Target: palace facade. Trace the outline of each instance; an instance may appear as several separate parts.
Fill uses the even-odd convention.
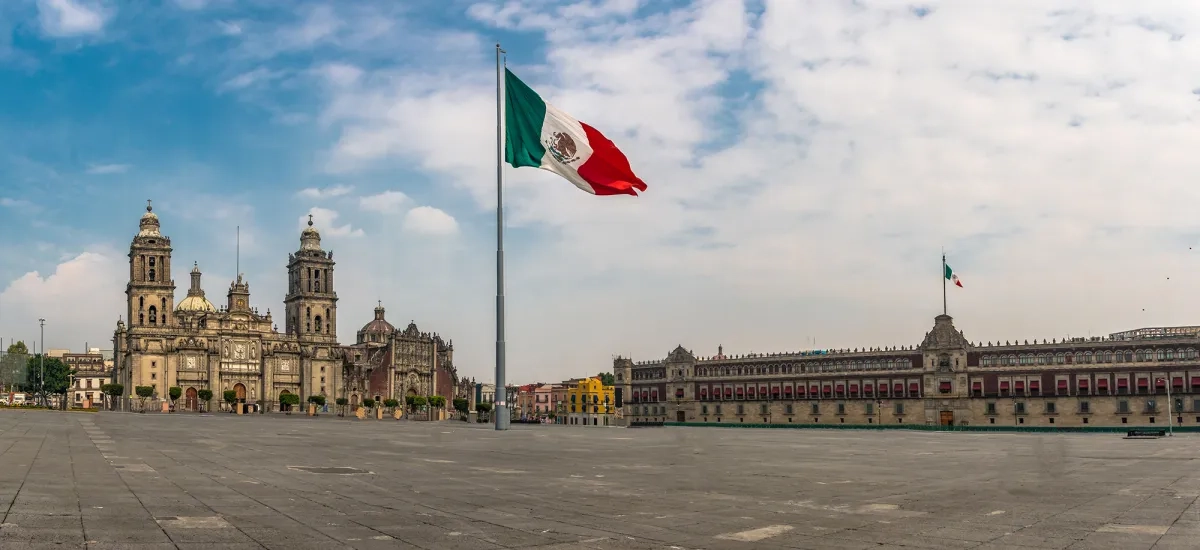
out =
[[[726,357],[719,347],[717,356],[700,358],[680,345],[663,360],[636,363],[620,356],[613,362],[623,415],[628,422],[827,424],[885,424],[1039,426],[1135,426],[1200,425],[1200,326],[1142,329],[1098,337],[1032,342],[970,343],[948,315],[939,315],[920,345],[910,347],[815,351]]]
[[[338,311],[333,253],[322,249],[320,236],[311,219],[301,233],[299,249],[287,255],[288,292],[284,298],[284,329],[281,333],[271,312],[261,313],[251,305],[250,286],[240,273],[229,286],[224,305],[217,307],[205,297],[199,265],[193,265],[186,297],[176,304],[171,239],[161,233],[160,220],[148,204],[130,248],[126,321],[119,320],[115,331],[113,381],[125,385],[126,396],[133,399],[136,386],[153,387],[156,402],[166,398],[170,387],[181,387],[180,408],[198,410],[200,390],[210,389],[217,407],[226,391],[234,391],[237,401],[259,411],[277,410],[280,395],[297,394],[304,403],[310,395],[324,395],[330,407],[338,396],[357,399],[368,390],[367,379],[387,371],[389,379],[397,381],[386,393],[402,399],[405,392],[453,397],[460,384],[452,364],[452,346],[439,337],[418,332],[413,324],[408,331],[393,331],[383,318],[382,306],[376,310],[376,318],[359,332],[359,343],[343,347],[337,340]]]

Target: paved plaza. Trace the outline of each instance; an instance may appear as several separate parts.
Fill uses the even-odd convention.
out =
[[[1115,434],[1007,434],[695,428],[583,428],[516,425],[506,434],[459,422],[368,421],[333,417],[130,414],[0,410],[0,548],[222,549],[451,548],[633,549],[756,548],[1197,548],[1200,544],[1200,437],[1191,434],[1156,440],[1126,440]]]

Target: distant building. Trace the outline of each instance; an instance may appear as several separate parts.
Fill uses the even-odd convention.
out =
[[[104,403],[104,395],[100,389],[101,385],[108,383],[111,376],[111,359],[106,361],[98,348],[88,353],[64,353],[61,357],[66,366],[75,372],[69,389],[71,406],[84,408],[99,407]]]
[[[567,425],[576,425],[605,426],[615,425],[615,417],[616,407],[614,386],[605,386],[598,377],[582,379],[567,389]]]
[[[680,345],[663,359],[636,363],[624,357],[614,360],[614,375],[622,390],[624,416],[631,422],[833,424],[878,424],[1050,426],[1132,426],[1200,425],[1200,330],[1196,327],[1145,328],[1098,337],[1035,341],[970,343],[948,315],[940,314],[920,345],[848,350],[824,350],[700,358]]]

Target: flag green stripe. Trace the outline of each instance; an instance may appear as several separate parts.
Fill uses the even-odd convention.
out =
[[[945,279],[951,279],[953,274],[953,272],[950,266],[944,264],[944,275]]]
[[[520,80],[506,68],[505,73],[505,105],[506,129],[505,160],[514,167],[540,167],[546,151],[541,142],[541,134],[546,113],[546,105],[539,95]]]

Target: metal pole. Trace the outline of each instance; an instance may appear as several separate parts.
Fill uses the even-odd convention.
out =
[[[495,383],[498,392],[505,392],[495,405],[495,430],[508,430],[509,420],[505,379],[504,278],[503,231],[503,167],[505,148],[504,115],[504,75],[502,61],[503,49],[496,43],[496,79],[497,149],[497,208],[496,212],[497,226],[497,245],[496,264],[497,268],[496,323],[496,350]]]
[[[48,401],[45,393],[44,382],[44,327],[45,319],[39,319],[40,329],[40,344],[41,352],[39,355],[39,364],[40,368],[39,379],[39,390],[42,396],[43,401],[43,405],[48,406]]]
[[[947,302],[946,298],[947,292],[946,264],[946,258],[943,252],[942,259],[942,270],[943,278],[942,276],[943,286],[943,314],[948,316]]]

